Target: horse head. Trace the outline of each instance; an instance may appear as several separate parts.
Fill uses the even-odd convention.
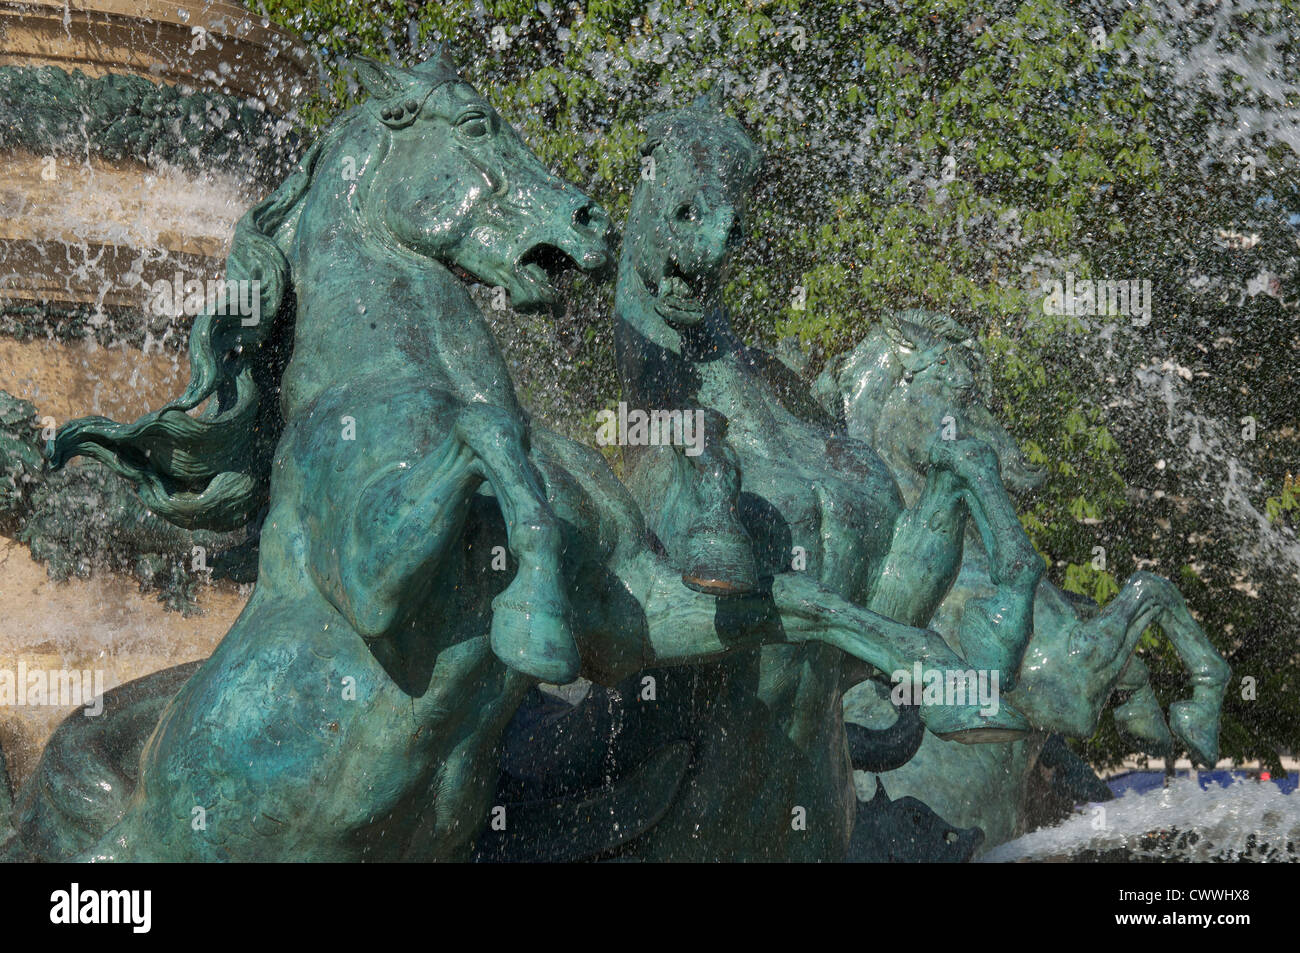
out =
[[[836,392],[841,396],[850,433],[875,446],[899,477],[918,476],[927,469],[927,448],[934,436],[944,431],[947,417],[957,436],[978,438],[993,448],[998,455],[1003,483],[1013,493],[1024,493],[1039,486],[1047,474],[1027,460],[1016,442],[989,410],[992,386],[984,355],[973,335],[959,323],[946,315],[918,310],[886,314],[853,353],[831,372]]]
[[[689,107],[657,114],[648,120],[647,139],[641,150],[645,158],[642,179],[634,193],[624,238],[621,285],[633,286],[644,311],[653,313],[676,330],[698,324],[717,299],[726,256],[743,238],[749,198],[762,159],[759,151],[739,122],[722,112],[720,95],[716,89]]]
[[[62,427],[47,452],[54,469],[76,455],[92,456],[131,482],[154,513],[182,527],[230,530],[246,525],[264,508],[284,401],[266,399],[283,367],[302,301],[287,292],[297,284],[305,250],[343,277],[363,267],[350,243],[374,238],[391,257],[437,262],[507,291],[518,309],[543,308],[557,301],[553,273],[571,263],[595,271],[610,263],[607,214],[578,190],[547,171],[519,137],[441,54],[409,70],[362,59],[357,69],[370,98],[339,119],[308,149],[296,170],[239,220],[227,262],[227,280],[250,282],[256,289],[258,309],[251,323],[236,309],[211,309],[196,317],[189,341],[192,377],[184,395],[128,425],[97,417],[81,418]],[[351,272],[338,269],[338,261],[350,262]]]
[[[474,88],[461,79],[444,52],[409,70],[361,58],[354,64],[370,97],[360,109],[379,129],[381,147],[362,212],[383,233],[408,251],[446,263],[487,284],[506,288],[514,308],[526,310],[554,306],[558,296],[553,278],[571,263],[586,271],[599,271],[609,263],[607,213],[574,187],[549,172],[518,135]]]

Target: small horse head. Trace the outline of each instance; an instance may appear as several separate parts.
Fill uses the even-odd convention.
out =
[[[872,444],[895,470],[918,474],[926,470],[928,443],[943,430],[948,416],[957,436],[982,439],[998,453],[1003,484],[1013,493],[1027,492],[1041,484],[1046,472],[1027,461],[1016,442],[989,410],[993,386],[982,351],[971,333],[948,315],[916,310],[887,314],[833,375],[843,400],[850,433]]]
[[[739,122],[723,113],[717,88],[687,108],[657,114],[648,120],[648,135],[641,154],[649,159],[633,199],[624,241],[623,266],[633,268],[657,315],[676,329],[698,324],[719,290],[722,271],[728,252],[742,240],[750,195],[762,156]]]
[[[361,58],[356,64],[359,78],[371,97],[362,108],[381,129],[383,148],[369,187],[365,210],[400,246],[459,268],[486,284],[505,287],[515,308],[535,309],[553,305],[558,296],[553,277],[571,262],[588,272],[604,268],[609,262],[607,213],[578,190],[546,170],[515,131],[472,86],[460,79],[444,52],[409,70]]]

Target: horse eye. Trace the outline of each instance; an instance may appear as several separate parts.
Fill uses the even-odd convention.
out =
[[[693,222],[697,220],[698,214],[696,207],[690,203],[684,203],[677,208],[676,213],[676,219],[681,222]]]
[[[464,117],[458,122],[457,129],[468,138],[481,138],[487,135],[489,131],[489,123],[487,117],[480,113],[473,113]]]

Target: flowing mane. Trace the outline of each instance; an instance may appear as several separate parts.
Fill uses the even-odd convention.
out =
[[[351,123],[340,122],[308,148],[297,169],[266,199],[249,209],[238,222],[226,266],[226,281],[249,281],[259,300],[258,321],[249,327],[239,313],[203,313],[196,318],[189,339],[191,378],[184,395],[126,425],[99,416],[77,419],[61,428],[47,451],[54,470],[81,454],[96,459],[132,483],[149,509],[171,522],[190,529],[233,530],[255,518],[267,500],[271,458],[283,424],[275,395],[291,349],[296,308],[290,263],[273,239],[276,231],[297,209],[310,191],[320,155]],[[189,413],[211,398],[206,408],[194,417]]]

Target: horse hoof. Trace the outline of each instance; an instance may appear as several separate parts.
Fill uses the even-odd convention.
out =
[[[494,600],[490,636],[490,646],[499,659],[510,668],[550,684],[567,684],[578,677],[581,664],[578,649],[565,615],[561,612],[503,598],[504,593]]]
[[[1025,737],[1033,728],[1024,717],[1005,703],[1001,703],[996,713],[984,714],[975,706],[921,705],[921,717],[928,730],[944,740],[972,744],[997,743],[1015,741]]]
[[[1126,703],[1114,709],[1114,718],[1120,729],[1138,740],[1147,754],[1153,756],[1164,756],[1170,753],[1175,743],[1161,710],[1151,694],[1145,692],[1136,694]]]
[[[734,507],[715,501],[695,513],[688,525],[680,565],[683,583],[694,591],[721,596],[745,594],[758,588],[758,571],[751,538],[736,514]]]
[[[758,586],[757,569],[751,550],[747,547],[724,547],[717,545],[711,545],[695,553],[695,558],[688,563],[688,568],[681,576],[684,585],[695,591],[718,596],[742,595],[754,591]]]
[[[1219,726],[1217,712],[1208,712],[1194,700],[1174,702],[1170,707],[1170,726],[1175,737],[1186,747],[1193,762],[1212,768],[1218,759],[1218,740]]]
[[[699,575],[683,573],[681,578],[684,585],[693,590],[705,594],[717,596],[728,596],[741,595],[754,591],[755,585],[745,580],[737,581],[715,578],[714,574],[705,571]]]

